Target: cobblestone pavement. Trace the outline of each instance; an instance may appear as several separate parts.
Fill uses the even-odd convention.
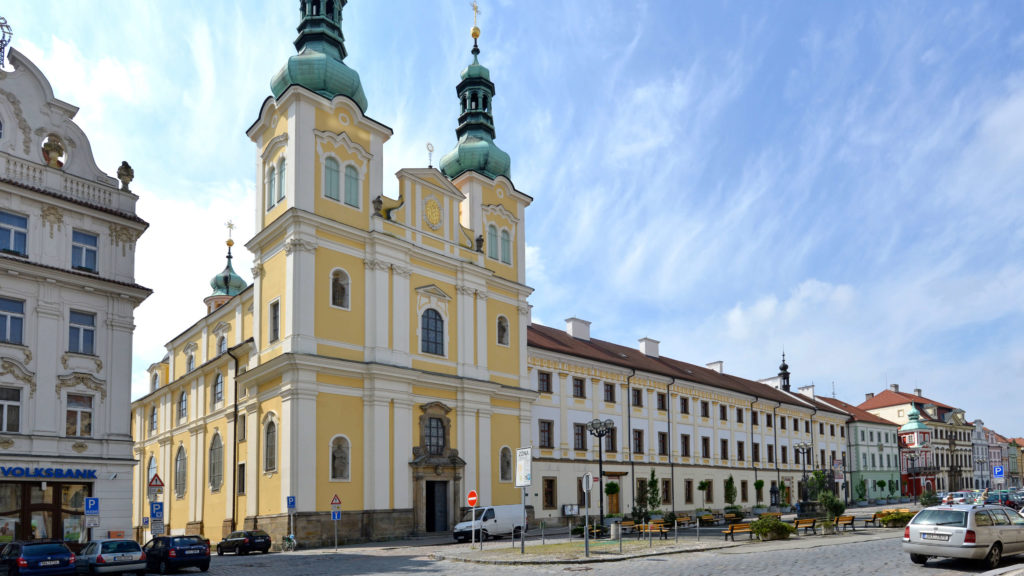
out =
[[[336,553],[331,549],[262,555],[213,557],[209,574],[216,576],[254,576],[276,574],[291,576],[434,574],[452,576],[510,575],[527,574],[531,576],[583,572],[599,575],[643,574],[647,576],[734,574],[779,575],[828,574],[832,576],[902,575],[935,576],[986,573],[978,563],[950,560],[931,560],[926,567],[915,566],[900,549],[900,533],[879,531],[871,534],[799,538],[781,542],[757,543],[745,542],[718,549],[640,557],[612,562],[547,564],[482,564],[471,562],[469,546],[450,544],[443,540],[408,542],[392,545],[378,543],[343,547]],[[1014,572],[1024,568],[1024,556],[1007,558],[999,572]],[[486,543],[489,552],[499,547],[511,549],[511,543],[506,540]],[[707,545],[719,545],[720,541],[707,541]],[[443,559],[439,557],[461,558],[461,560]]]

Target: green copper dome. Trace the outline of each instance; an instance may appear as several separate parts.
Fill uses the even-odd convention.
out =
[[[916,408],[912,408],[908,415],[908,423],[902,426],[899,431],[902,432],[911,432],[919,430],[928,430],[929,428],[926,424],[920,421],[920,413]]]
[[[228,239],[228,245],[227,264],[223,271],[211,279],[210,284],[213,289],[212,297],[221,295],[232,296],[239,294],[247,287],[247,282],[233,271],[231,248],[234,242]]]
[[[450,180],[467,171],[474,171],[493,179],[499,176],[510,178],[510,157],[494,143],[495,133],[492,111],[492,105],[495,89],[490,79],[489,70],[478,62],[479,49],[474,39],[473,61],[461,74],[462,80],[457,87],[461,111],[457,131],[458,141],[454,149],[443,156],[440,162],[440,169]]]
[[[277,99],[292,85],[302,86],[329,99],[342,95],[352,99],[364,113],[368,104],[357,72],[342,62],[347,55],[341,30],[342,10],[348,0],[300,0],[301,21],[298,29],[299,35],[295,42],[298,53],[290,57],[288,61],[271,79],[271,91]]]

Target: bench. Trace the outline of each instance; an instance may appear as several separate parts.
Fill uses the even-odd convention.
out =
[[[716,524],[715,516],[711,514],[704,514],[699,517],[699,524],[702,526],[708,526]]]
[[[837,532],[840,527],[842,527],[844,531],[848,527],[855,531],[854,516],[850,515],[836,517],[835,526]]]
[[[742,517],[740,515],[729,513],[724,514],[724,521],[729,524],[740,522],[742,521]]]
[[[657,534],[663,539],[667,539],[669,531],[668,527],[663,522],[653,522],[646,525],[640,525],[636,530],[638,539],[639,537]]]
[[[805,534],[809,531],[814,534],[816,534],[816,518],[805,518],[803,519],[796,519],[794,522],[794,526],[797,531],[803,529]]]
[[[783,515],[779,512],[765,512],[761,514],[760,513],[760,517],[772,516],[776,518],[781,519],[781,515]]]
[[[729,524],[728,529],[722,530],[725,539],[732,539],[734,542],[736,533],[747,533],[751,539],[753,535],[749,523],[737,523]]]
[[[865,529],[869,524],[875,527],[879,527],[879,522],[881,518],[881,513],[875,512],[869,517],[863,519]]]
[[[690,525],[695,523],[693,519],[689,516],[676,517],[675,524],[676,527],[682,527],[686,528]]]
[[[635,522],[630,520],[626,521],[620,522],[620,528],[623,534],[624,533],[635,531]]]

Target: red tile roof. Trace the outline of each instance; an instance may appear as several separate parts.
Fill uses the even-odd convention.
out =
[[[861,403],[857,406],[864,410],[869,410],[894,406],[911,403],[916,405],[933,404],[940,408],[948,410],[954,410],[955,408],[945,404],[925,397],[903,392],[896,392],[890,389],[886,389]]]
[[[885,419],[872,413],[837,399],[833,398],[821,398],[820,401],[834,406],[850,414],[853,420],[859,422],[867,422],[892,426],[899,427],[899,424]]]
[[[585,340],[573,337],[564,331],[538,324],[530,324],[528,328],[528,346],[654,374],[724,389],[772,401],[843,414],[841,410],[794,392],[786,392],[764,384],[662,356],[656,357],[648,356],[639,350],[596,339]]]

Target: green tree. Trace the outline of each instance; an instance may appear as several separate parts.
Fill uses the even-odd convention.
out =
[[[707,491],[711,486],[711,480],[703,480],[698,483],[698,488],[702,493],[702,508],[706,510],[706,501]]]
[[[866,496],[867,488],[867,479],[862,477],[857,483],[855,487],[856,494],[857,500],[861,501],[865,500]]]
[[[607,496],[611,496],[619,493],[620,488],[618,482],[610,481],[604,484],[604,492]]]
[[[647,508],[652,511],[658,509],[661,503],[661,496],[657,479],[653,468],[647,481]]]
[[[895,479],[891,478],[888,482],[888,490],[890,498],[894,496],[897,490],[898,484]]]
[[[833,521],[846,510],[845,504],[842,499],[837,497],[828,491],[822,491],[819,496],[819,501],[827,513],[828,520]]]
[[[761,508],[763,503],[762,501],[763,493],[764,481],[760,479],[754,481],[756,506]]]
[[[724,497],[726,502],[731,506],[735,505],[737,495],[737,491],[734,479],[731,474],[727,479],[725,483],[724,490]]]

